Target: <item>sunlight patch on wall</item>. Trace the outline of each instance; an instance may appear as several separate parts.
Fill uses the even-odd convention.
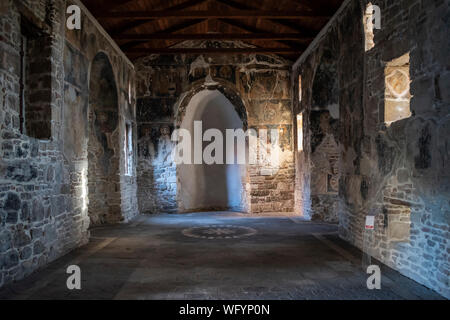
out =
[[[385,123],[389,125],[391,123],[411,116],[410,105],[410,101],[411,97],[410,92],[410,74],[409,53],[391,61],[386,65],[385,72]]]
[[[299,152],[303,151],[303,113],[299,113],[296,118],[297,120],[297,149]]]

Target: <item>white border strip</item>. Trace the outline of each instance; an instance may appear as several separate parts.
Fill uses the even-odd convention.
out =
[[[338,10],[323,28],[311,43],[308,47],[296,61],[292,67],[292,70],[295,71],[299,66],[310,54],[314,49],[316,49],[319,44],[327,33],[331,27],[331,26],[338,18],[344,10],[349,5],[352,0],[345,0],[342,4]]]
[[[104,29],[97,20],[84,5],[80,0],[71,0],[74,4],[78,5],[86,15],[97,28],[102,35],[108,40],[111,45],[124,59],[134,70],[134,65],[124,53],[117,44]]]

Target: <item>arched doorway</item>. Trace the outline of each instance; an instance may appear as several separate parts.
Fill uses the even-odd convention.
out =
[[[236,160],[237,145],[227,147],[226,138],[226,129],[239,129],[246,130],[246,117],[242,117],[243,112],[238,111],[244,106],[240,100],[240,106],[235,106],[228,98],[227,92],[222,88],[203,88],[203,90],[195,90],[183,108],[184,113],[182,119],[178,124],[180,128],[188,130],[191,134],[191,146],[192,164],[181,164],[177,166],[177,177],[178,203],[180,211],[218,211],[222,210],[241,211],[247,211],[246,178],[247,173],[245,164],[230,164],[226,164],[226,155],[231,153]],[[201,164],[194,164],[195,132],[194,128],[197,121],[197,127],[201,121],[201,136],[210,129],[215,129],[221,132],[223,139],[223,159],[222,163],[207,164],[203,158]],[[209,141],[202,141],[202,151],[216,139],[212,136]]]
[[[88,212],[92,225],[117,222],[121,220],[120,193],[119,156],[118,123],[118,97],[116,84],[112,67],[106,54],[100,52],[95,57],[92,63],[90,74],[89,89],[89,131],[88,154],[88,189],[89,201]]]

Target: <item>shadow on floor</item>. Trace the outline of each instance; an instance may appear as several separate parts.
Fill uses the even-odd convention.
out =
[[[44,269],[19,282],[4,288],[0,291],[0,299],[237,299],[443,299],[439,295],[376,261],[371,263],[380,265],[382,272],[382,290],[369,290],[366,285],[367,275],[362,266],[362,253],[338,238],[336,225],[302,221],[298,218],[279,215],[258,217],[228,212],[215,213],[195,213],[179,215],[165,215],[141,216],[129,224],[99,227],[91,230],[91,242],[52,263]],[[74,263],[81,268],[81,290],[68,290],[66,268]]]

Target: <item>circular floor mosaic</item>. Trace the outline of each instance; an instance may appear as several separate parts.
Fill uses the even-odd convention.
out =
[[[234,239],[251,236],[257,233],[255,229],[248,227],[239,226],[231,225],[207,225],[209,226],[194,227],[182,230],[182,232],[185,236],[189,237],[205,239]]]

